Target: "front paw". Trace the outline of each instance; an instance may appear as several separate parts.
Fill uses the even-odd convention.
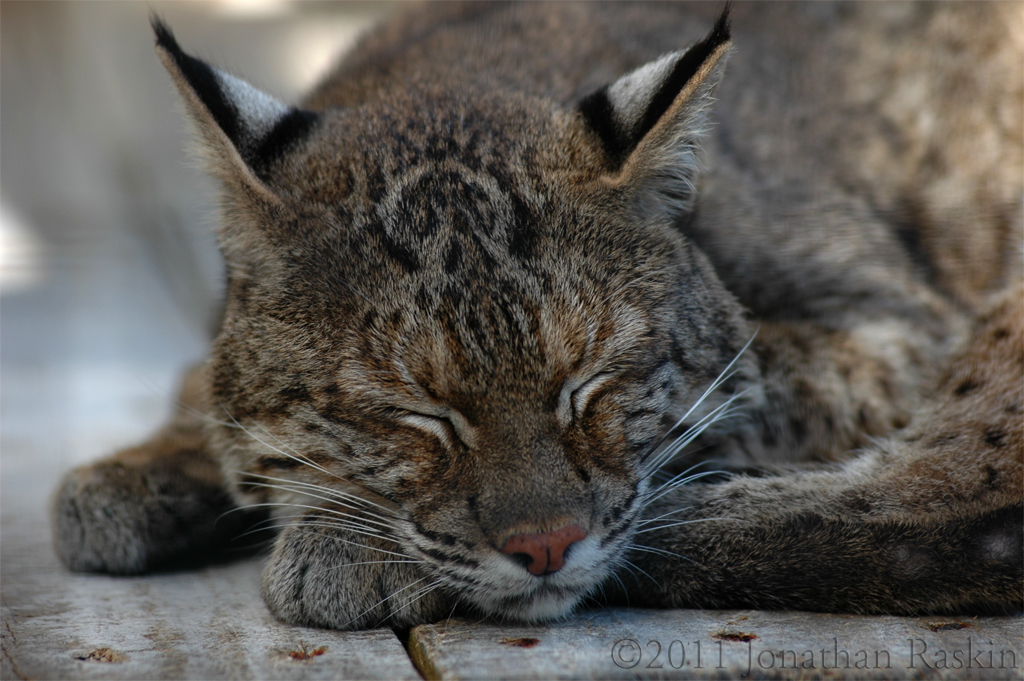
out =
[[[234,507],[217,474],[201,475],[210,464],[200,454],[184,451],[153,459],[141,456],[138,450],[127,450],[115,457],[70,471],[63,479],[55,497],[52,512],[55,550],[62,561],[73,571],[129,575],[180,564],[186,565],[198,562],[240,531],[246,521],[238,514],[223,515]]]
[[[403,556],[400,548],[395,543],[324,525],[331,525],[331,515],[312,513],[286,527],[276,539],[273,552],[263,574],[263,596],[271,612],[280,619],[291,624],[351,630],[387,626],[406,627],[438,620],[451,612],[452,600],[419,566],[413,558]]]

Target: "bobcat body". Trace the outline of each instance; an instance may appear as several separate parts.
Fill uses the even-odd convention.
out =
[[[186,54],[157,20],[157,49],[194,119],[210,169],[223,183],[222,249],[229,270],[226,309],[208,361],[188,375],[176,419],[149,442],[67,474],[53,510],[57,552],[72,569],[134,574],[205,555],[267,508],[278,531],[264,576],[264,599],[286,621],[340,628],[425,622],[460,608],[530,622],[564,615],[588,595],[661,607],[772,607],[898,613],[1022,604],[1022,419],[1022,43],[1018,5],[745,5],[717,19],[704,6],[551,4],[430,6],[398,18],[371,33],[299,107],[290,107]],[[698,463],[732,472],[703,483],[687,472]]]

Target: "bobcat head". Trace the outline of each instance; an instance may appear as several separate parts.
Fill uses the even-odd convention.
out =
[[[729,384],[739,391],[757,370],[745,359],[732,364],[750,336],[741,311],[705,259],[676,228],[694,205],[698,146],[711,96],[731,44],[725,14],[702,42],[641,67],[571,106],[505,89],[485,78],[447,82],[406,81],[353,105],[296,109],[182,52],[168,29],[155,20],[159,52],[197,125],[203,155],[223,186],[222,250],[228,266],[227,309],[206,370],[208,434],[239,504],[270,504],[287,523],[316,506],[322,522],[359,541],[385,541],[380,556],[415,560],[421,573],[483,611],[528,621],[562,615],[610,574],[633,539],[644,505],[658,493],[652,477],[668,458],[660,440],[728,366],[740,370]],[[724,402],[713,396],[683,421],[706,426]]]

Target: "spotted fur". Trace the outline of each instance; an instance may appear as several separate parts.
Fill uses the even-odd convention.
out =
[[[461,608],[530,622],[562,616],[589,595],[659,606],[784,607],[865,612],[904,612],[1020,604],[1022,481],[1020,240],[1021,220],[1021,41],[999,5],[815,6],[758,4],[736,10],[736,52],[729,18],[695,7],[560,3],[555,5],[432,5],[395,19],[371,33],[305,101],[291,107],[183,52],[168,28],[156,20],[157,50],[194,119],[211,171],[224,183],[221,243],[229,274],[225,315],[207,362],[192,375],[177,421],[147,444],[67,475],[54,514],[57,551],[72,569],[134,574],[213,549],[229,531],[209,519],[227,511],[278,530],[264,576],[263,596],[278,618],[337,629],[421,623]],[[538,576],[503,546],[575,526],[586,536],[568,546],[563,568]],[[878,47],[878,35],[896,35],[898,44]]]

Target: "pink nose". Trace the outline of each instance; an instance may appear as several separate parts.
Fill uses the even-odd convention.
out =
[[[500,551],[509,555],[524,554],[530,561],[526,566],[530,573],[538,576],[555,572],[564,566],[564,552],[570,545],[587,537],[587,532],[579,525],[573,524],[545,533],[520,534],[509,538]]]

